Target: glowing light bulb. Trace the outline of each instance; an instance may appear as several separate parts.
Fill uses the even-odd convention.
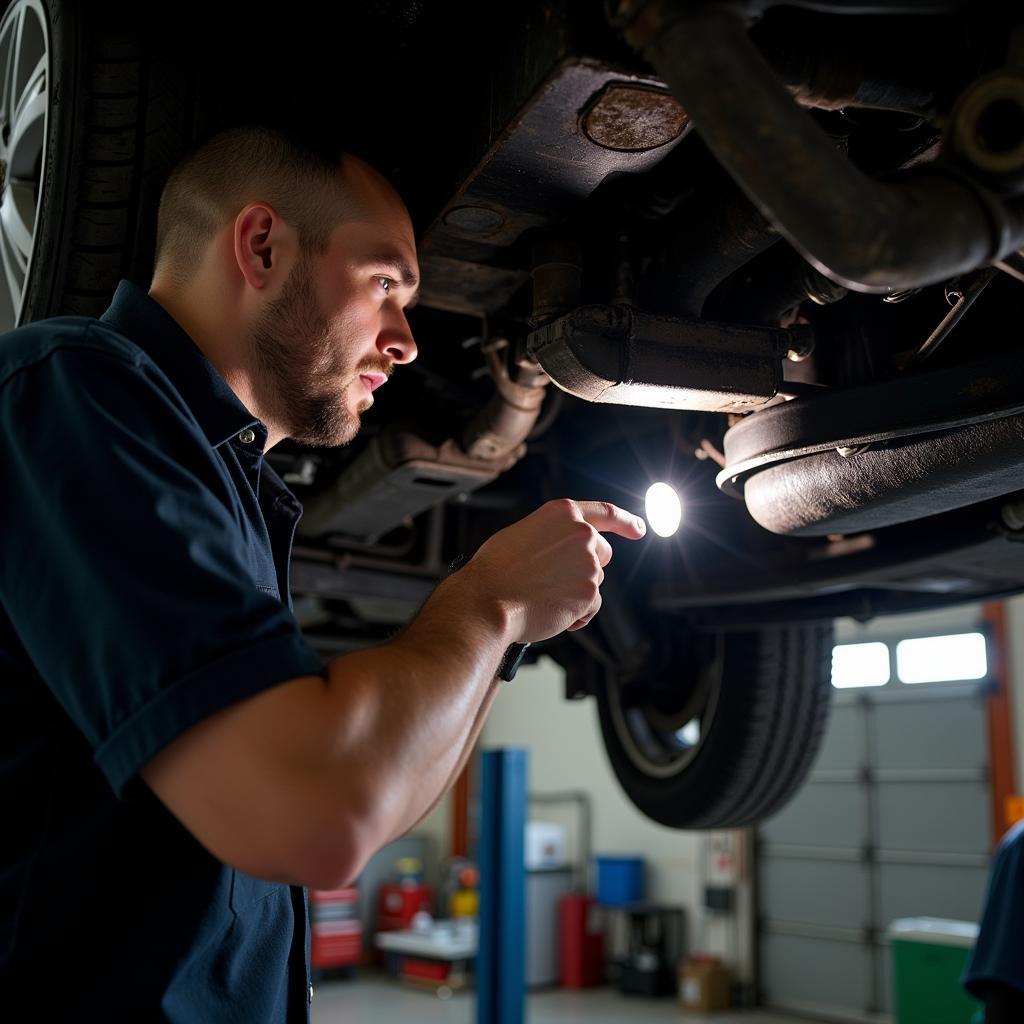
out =
[[[651,485],[647,491],[645,499],[646,518],[652,530],[661,537],[670,537],[678,530],[682,516],[682,506],[679,496],[668,483],[658,482]]]

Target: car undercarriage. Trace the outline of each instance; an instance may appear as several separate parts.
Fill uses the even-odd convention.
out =
[[[187,2],[144,17],[125,4],[11,3],[0,36],[9,81],[4,140],[9,189],[1,206],[9,326],[59,312],[100,313],[120,276],[149,284],[156,199],[170,165],[189,146],[225,124],[268,118],[324,147],[363,154],[394,178],[417,224],[422,287],[410,320],[421,354],[381,391],[355,443],[317,451],[286,441],[268,456],[306,506],[291,570],[297,618],[325,657],[389,638],[413,613],[455,559],[551,497],[606,500],[640,512],[648,483],[669,479],[684,496],[680,534],[616,548],[599,617],[586,629],[532,648],[566,668],[566,697],[596,699],[609,759],[631,799],[652,818],[679,828],[743,826],[774,812],[796,790],[812,762],[828,714],[831,622],[1009,595],[1024,588],[1024,356],[1014,337],[1024,304],[1024,21],[1011,3],[706,2],[662,0],[433,5],[397,0],[275,22],[273,52],[261,51],[268,23],[204,19]],[[46,121],[19,126],[17,38],[46,53]],[[20,180],[34,193],[22,211],[28,249],[13,215]]]

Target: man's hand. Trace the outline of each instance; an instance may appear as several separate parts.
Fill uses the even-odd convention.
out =
[[[601,533],[614,533],[634,541],[645,535],[645,521],[611,503],[560,499],[546,503],[526,518],[499,532],[483,544],[473,559],[456,575],[464,579],[466,585],[476,587],[484,601],[497,601],[508,607],[516,624],[517,640],[524,643],[545,640],[565,630],[581,629],[595,616],[601,605],[600,586],[604,578],[604,568],[612,558],[612,548]]]

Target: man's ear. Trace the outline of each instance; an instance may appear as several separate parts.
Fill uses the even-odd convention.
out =
[[[249,286],[261,290],[285,278],[290,268],[290,260],[295,244],[294,232],[269,204],[258,202],[249,204],[240,211],[234,220],[234,255],[239,271]]]

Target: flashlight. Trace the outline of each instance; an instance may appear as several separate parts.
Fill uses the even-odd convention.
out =
[[[665,482],[655,482],[646,491],[645,504],[646,518],[652,530],[660,537],[670,537],[675,534],[680,525],[682,517],[682,507],[680,499],[674,488]]]

